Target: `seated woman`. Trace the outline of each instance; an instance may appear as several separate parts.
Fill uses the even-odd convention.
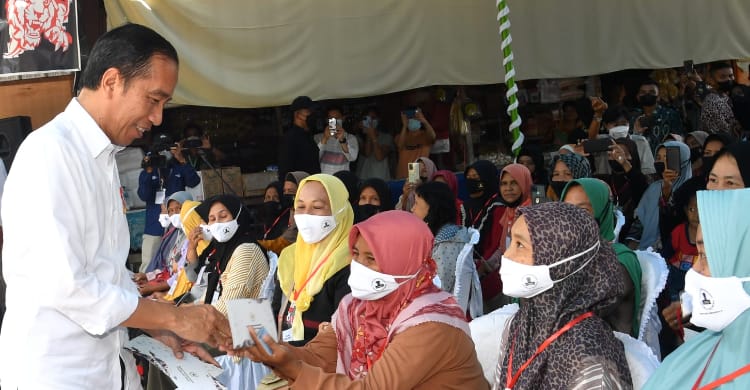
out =
[[[454,194],[457,214],[456,217],[456,224],[458,225],[465,226],[467,216],[463,201],[459,198],[458,189],[458,180],[455,174],[448,170],[438,170],[433,175],[431,180],[433,181],[446,183]]]
[[[283,250],[279,259],[278,271],[279,287],[284,296],[277,294],[280,299],[274,303],[274,310],[281,313],[282,322],[281,327],[284,340],[297,345],[304,345],[317,334],[319,324],[330,320],[340,301],[350,290],[348,285],[350,256],[347,246],[347,238],[353,222],[353,213],[344,184],[334,176],[323,174],[316,174],[305,179],[300,183],[295,200],[294,218],[299,231],[296,242]]]
[[[395,207],[396,210],[410,211],[414,204],[414,190],[419,185],[427,182],[432,179],[433,176],[437,169],[433,161],[426,157],[419,157],[414,162],[419,164],[420,169],[419,174],[419,183],[412,183],[407,180],[404,183],[402,192]]]
[[[511,230],[511,243],[502,260],[503,293],[520,299],[520,308],[502,334],[503,346],[496,371],[495,388],[529,389],[568,389],[591,388],[624,389],[631,388],[631,378],[622,343],[616,339],[607,323],[595,313],[612,306],[625,290],[622,278],[618,277],[618,266],[614,251],[600,238],[598,225],[585,211],[566,203],[550,202],[519,209],[518,217]]]
[[[667,357],[645,385],[643,389],[665,389],[688,388],[712,389],[719,386],[723,389],[750,389],[750,376],[748,372],[750,357],[750,340],[747,335],[750,324],[750,265],[747,259],[750,254],[750,207],[728,207],[728,205],[750,205],[750,188],[730,191],[702,191],[698,193],[698,205],[700,224],[697,240],[699,255],[685,279],[685,289],[692,307],[691,323],[707,330],[690,339]]]
[[[567,154],[561,154],[553,157],[550,167],[550,179],[546,194],[547,198],[553,201],[558,201],[565,186],[570,180],[587,177],[591,177],[591,168],[588,160],[584,157],[575,153],[569,153]]]
[[[391,194],[387,183],[381,179],[377,178],[371,178],[366,180],[360,185],[357,205],[354,210],[354,219],[355,223],[359,223],[380,212],[391,210],[393,209]]]
[[[638,248],[642,250],[652,247],[661,253],[663,257],[667,258],[671,257],[673,251],[671,247],[671,231],[681,222],[678,211],[674,206],[673,193],[685,182],[692,177],[692,169],[690,159],[690,151],[687,145],[681,142],[673,141],[668,141],[657,147],[655,165],[657,173],[661,173],[662,179],[654,182],[646,189],[635,211],[636,215],[642,226]],[[680,172],[666,169],[666,150],[670,147],[678,147],[680,154]]]
[[[594,218],[599,226],[600,235],[603,240],[611,245],[616,254],[620,266],[618,272],[625,287],[624,295],[618,297],[618,301],[609,313],[599,313],[611,325],[614,330],[628,334],[637,339],[640,323],[639,313],[640,311],[642,270],[636,254],[628,247],[616,241],[614,232],[615,224],[614,206],[610,196],[610,190],[606,183],[598,179],[588,178],[583,178],[570,181],[562,193],[562,201],[578,207],[584,210]]]
[[[707,190],[731,189],[737,189],[750,187],[750,143],[746,142],[732,144],[727,146],[715,155],[715,159],[708,177]]]
[[[237,352],[271,367],[281,376],[293,381],[291,388],[312,389],[433,389],[441,388],[489,389],[480,367],[463,313],[452,296],[433,285],[432,279],[435,274],[435,264],[430,258],[432,247],[432,234],[422,221],[403,211],[388,211],[376,215],[352,228],[348,241],[353,259],[349,281],[353,292],[341,301],[331,324],[322,324],[316,338],[302,348],[274,343],[270,337],[264,338],[273,353],[269,355],[262,347],[251,347]],[[251,330],[257,346],[259,342]]]
[[[281,205],[284,210],[289,210],[288,215],[287,228],[281,235],[273,239],[268,239],[258,240],[258,243],[267,250],[273,252],[279,256],[282,250],[291,244],[296,240],[298,232],[293,218],[294,198],[298,188],[299,183],[305,178],[309,176],[308,172],[301,171],[287,172],[283,186],[281,198]]]
[[[162,238],[159,246],[148,266],[145,273],[136,273],[133,278],[137,285],[141,295],[146,296],[156,292],[161,292],[169,290],[168,279],[174,274],[171,273],[172,265],[177,263],[181,256],[180,249],[185,240],[186,236],[182,229],[180,214],[182,204],[188,201],[192,201],[192,195],[185,191],[179,191],[174,193],[167,199],[166,206],[167,213],[160,216],[160,221],[164,221],[164,215],[169,224],[165,226],[166,230]]]
[[[431,256],[437,265],[437,273],[443,290],[452,293],[454,289],[456,269],[456,263],[459,253],[470,239],[470,234],[466,228],[455,224],[456,214],[454,197],[452,192],[446,184],[437,182],[427,182],[416,188],[415,206],[411,209],[413,214],[427,223],[428,227],[435,237]]]
[[[499,197],[504,206],[493,208],[492,213],[493,224],[487,232],[493,239],[493,252],[485,262],[480,262],[478,269],[479,274],[483,281],[483,297],[485,301],[485,312],[490,312],[509,302],[501,293],[501,285],[498,271],[501,266],[501,259],[510,241],[510,229],[515,219],[516,209],[521,206],[527,206],[531,204],[531,193],[532,181],[530,171],[523,164],[510,164],[501,171],[500,193]],[[491,283],[495,286],[495,290],[489,289]]]
[[[257,239],[264,240],[272,240],[281,236],[288,227],[290,208],[283,206],[281,201],[283,191],[281,182],[276,181],[269,184],[266,188],[264,194],[264,201],[257,214],[258,222],[262,223],[263,227],[262,235]]]
[[[269,271],[269,265],[264,250],[258,245],[250,234],[251,219],[248,211],[237,196],[230,195],[218,195],[205,201],[195,209],[199,216],[208,223],[207,228],[212,238],[204,237],[203,227],[197,227],[190,233],[187,252],[187,258],[190,263],[197,263],[205,267],[205,272],[209,272],[207,288],[202,302],[212,305],[223,314],[227,314],[227,302],[232,299],[249,298],[258,298],[262,284]],[[199,241],[210,240],[209,246],[198,256],[197,249]]]

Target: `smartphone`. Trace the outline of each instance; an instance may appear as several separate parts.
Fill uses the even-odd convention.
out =
[[[331,136],[334,136],[336,134],[337,128],[337,122],[336,118],[329,118],[328,121],[328,125],[329,131]]]
[[[690,74],[694,72],[694,65],[693,60],[687,60],[683,62],[684,71],[686,74]]]
[[[653,117],[643,115],[638,118],[639,123],[640,127],[645,129],[650,130],[653,125]]]
[[[666,168],[676,172],[679,174],[681,171],[680,166],[681,168],[681,162],[680,151],[679,147],[669,146],[666,149]]]
[[[408,163],[408,182],[413,183],[417,183],[419,180],[420,168],[420,164],[418,163]]]
[[[610,146],[612,145],[612,140],[609,138],[602,138],[589,140],[584,141],[583,145],[584,149],[584,152],[589,154],[608,151]]]
[[[409,119],[415,118],[416,114],[419,110],[420,109],[408,109],[403,111],[404,115]]]

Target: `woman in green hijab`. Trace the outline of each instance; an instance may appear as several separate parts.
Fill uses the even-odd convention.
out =
[[[718,191],[698,191],[698,207],[701,224],[697,235],[698,257],[692,268],[686,275],[687,308],[692,307],[691,323],[707,329],[688,341],[667,357],[645,385],[644,389],[692,388],[713,389],[721,385],[721,389],[750,389],[750,338],[747,333],[750,326],[750,273],[750,261],[746,261],[750,253],[750,208],[736,206],[750,204],[750,189]]]
[[[615,215],[614,206],[611,200],[609,186],[601,180],[592,178],[581,178],[570,181],[563,190],[561,198],[564,202],[572,204],[585,210],[594,217],[599,226],[600,236],[607,241],[612,243],[613,248],[622,267],[622,277],[626,280],[627,290],[610,313],[602,313],[602,317],[616,330],[638,338],[640,320],[639,315],[641,296],[641,284],[642,270],[636,254],[625,245],[615,242]]]

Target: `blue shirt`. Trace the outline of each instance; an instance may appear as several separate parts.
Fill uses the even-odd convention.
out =
[[[139,177],[138,197],[146,203],[146,222],[144,230],[144,234],[156,236],[161,236],[164,231],[158,221],[159,214],[161,213],[161,205],[155,203],[156,195],[158,191],[164,188],[165,192],[165,200],[172,194],[178,191],[182,191],[189,187],[194,187],[200,183],[200,178],[194,168],[188,164],[180,164],[173,160],[171,160],[166,168],[155,169],[150,174],[143,170]],[[165,178],[163,182],[161,178]]]

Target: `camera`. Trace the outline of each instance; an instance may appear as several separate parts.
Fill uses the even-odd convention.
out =
[[[153,145],[151,151],[157,154],[164,151],[168,151],[175,146],[175,142],[169,135],[161,133],[155,136],[153,141]]]
[[[185,139],[182,143],[182,145],[181,145],[183,149],[197,149],[201,148],[203,143],[200,137],[194,136],[190,136]]]
[[[167,164],[167,158],[158,152],[154,151],[148,151],[144,157],[141,163],[141,169],[152,168],[165,168]]]

